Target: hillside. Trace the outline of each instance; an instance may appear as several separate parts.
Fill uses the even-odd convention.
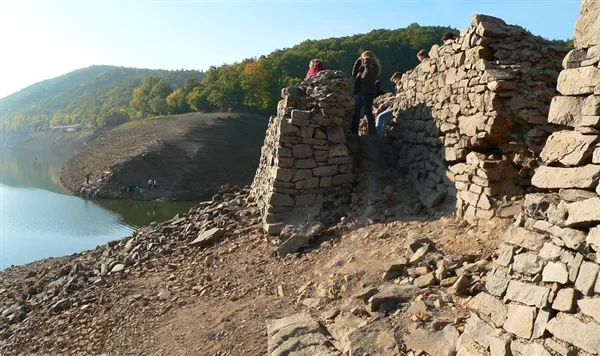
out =
[[[46,130],[55,125],[84,124],[95,126],[95,120],[103,109],[128,107],[133,95],[133,90],[142,83],[143,78],[150,76],[161,78],[168,84],[176,87],[183,86],[186,80],[191,78],[202,79],[205,73],[199,71],[185,70],[171,71],[118,67],[114,66],[96,65],[74,71],[56,78],[45,80],[32,85],[2,99],[1,128],[11,131],[25,130],[32,131]]]
[[[254,115],[225,114],[221,113],[203,114],[195,113],[136,121],[124,124],[107,132],[104,136],[93,141],[64,165],[60,177],[61,184],[70,192],[94,197],[141,200],[151,200],[162,198],[177,200],[191,200],[208,199],[223,182],[242,185],[250,184],[255,172],[267,122],[266,118]],[[151,191],[146,189],[146,181],[151,178],[157,180],[159,188]],[[129,193],[120,191],[122,186],[143,187],[143,191]],[[86,174],[90,174],[90,184],[86,183]]]
[[[205,73],[197,71],[177,71],[155,70],[106,66],[94,66],[77,70],[59,77],[37,83],[2,99],[1,128],[10,131],[42,131],[58,125],[84,124],[96,127],[106,124],[100,117],[116,112],[128,119],[133,90],[141,85],[144,79],[151,76],[163,79],[173,89],[184,88],[169,114],[176,114],[194,111],[208,112],[225,110],[232,108],[242,111],[265,113],[274,111],[280,88],[300,81],[305,75],[309,61],[314,58],[321,58],[329,68],[350,69],[355,59],[366,49],[373,50],[380,58],[383,69],[381,80],[384,88],[392,89],[387,80],[394,71],[404,71],[414,67],[417,63],[415,55],[422,48],[428,48],[437,43],[445,32],[456,31],[448,27],[432,26],[421,26],[414,24],[406,28],[391,30],[375,30],[365,34],[319,40],[307,40],[293,47],[277,50],[258,59],[250,58],[235,63],[212,67]],[[189,78],[204,79],[201,83],[189,88],[183,86]],[[168,99],[163,95],[163,102]]]

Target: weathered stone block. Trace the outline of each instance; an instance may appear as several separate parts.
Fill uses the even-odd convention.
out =
[[[583,0],[581,4],[581,13],[576,22],[573,39],[576,48],[585,48],[600,44],[600,8],[593,0]]]
[[[505,330],[518,336],[519,337],[527,339],[531,338],[533,329],[533,325],[536,313],[536,308],[513,304],[508,306],[508,312],[506,321],[503,326]]]
[[[560,284],[566,284],[568,281],[568,272],[567,267],[564,263],[558,262],[549,262],[544,268],[542,275],[542,282],[556,282]]]
[[[295,197],[295,206],[298,207],[309,207],[315,204],[316,198],[316,194],[307,194],[305,195],[299,195]]]
[[[600,96],[595,95],[591,95],[584,100],[582,105],[581,112],[582,115],[591,116],[596,116],[600,115]]]
[[[344,157],[348,156],[348,149],[346,145],[344,144],[337,144],[339,145],[330,146],[329,149],[329,158],[338,157]]]
[[[511,343],[510,349],[511,347],[511,352],[513,356],[552,356],[541,344],[533,343],[524,343],[520,341],[516,340]]]
[[[506,231],[503,236],[504,241],[513,245],[516,245],[531,250],[535,251],[539,251],[543,245],[546,239],[545,235],[530,231],[521,227],[510,226]]]
[[[547,305],[550,292],[548,288],[512,280],[511,280],[506,291],[505,300],[516,301],[531,306],[535,306],[539,308],[543,308]]]
[[[548,260],[556,260],[560,258],[563,254],[564,250],[560,247],[550,242],[545,242],[547,243],[544,243],[539,253],[540,257],[545,259]]]
[[[597,277],[600,270],[600,266],[594,263],[590,262],[584,261],[581,265],[579,269],[579,273],[575,282],[575,288],[581,292],[585,295],[591,295],[593,292]]]
[[[600,82],[600,68],[590,66],[590,67],[575,68],[562,70],[558,78],[557,90],[564,95],[576,95],[593,94],[595,86]]]
[[[511,276],[500,270],[496,269],[488,273],[486,284],[486,290],[491,294],[499,297],[503,295],[507,288],[511,280]]]
[[[335,143],[345,144],[346,142],[346,138],[343,127],[335,127],[327,129],[327,139]]]
[[[537,169],[531,181],[533,185],[539,188],[551,189],[568,188],[579,188],[586,189],[595,188],[598,182],[600,175],[600,165],[594,165],[590,164],[582,167],[568,168],[541,166]]]
[[[328,165],[330,166],[325,166],[317,167],[312,169],[312,174],[315,176],[320,177],[329,176],[333,176],[337,174],[339,170],[337,165]]]
[[[290,182],[292,179],[295,173],[295,169],[283,168],[275,168],[273,172],[274,172],[274,176],[276,180],[284,182]]]
[[[575,131],[560,131],[552,134],[548,139],[540,155],[541,160],[547,164],[560,163],[567,166],[576,166],[584,164],[590,161],[594,147],[594,143],[596,142],[598,137],[594,135],[584,135]]]
[[[269,200],[269,204],[273,206],[284,206],[293,207],[295,204],[294,199],[292,196],[285,194],[276,193],[272,193]]]
[[[475,314],[471,312],[471,317],[467,321],[464,330],[464,335],[466,335],[471,339],[486,349],[489,348],[492,338],[497,337],[500,331],[495,329],[489,325]]]
[[[309,159],[300,159],[296,160],[295,167],[299,169],[306,169],[313,168],[317,166],[315,160],[311,158]]]
[[[311,146],[307,144],[297,144],[292,147],[293,157],[296,158],[312,158],[313,154],[313,150]]]
[[[600,198],[592,198],[581,201],[567,204],[567,209],[568,217],[566,223],[567,226],[576,227],[597,225],[600,221]]]
[[[513,269],[515,272],[523,274],[533,275],[537,274],[542,271],[543,265],[543,261],[539,260],[537,253],[527,252],[514,256]]]
[[[483,315],[487,317],[494,323],[496,327],[502,327],[506,320],[508,310],[506,305],[500,300],[484,292],[481,292],[472,299],[467,305],[468,308],[474,311],[480,315]]]
[[[292,182],[297,182],[303,180],[307,180],[313,177],[312,175],[312,171],[309,169],[297,169],[295,173],[293,179],[292,177]]]
[[[564,289],[560,289],[557,294],[554,300],[552,305],[552,309],[558,310],[558,311],[571,312],[573,308],[576,296],[576,291],[572,288],[566,288]]]
[[[578,301],[577,303],[582,313],[593,318],[595,321],[600,323],[600,298],[585,298]]]
[[[332,182],[334,186],[352,183],[354,180],[354,175],[352,174],[338,174],[334,176]]]
[[[585,323],[574,317],[560,312],[559,315],[551,320],[550,321],[547,326],[547,330],[559,339],[572,344],[592,354],[598,354],[600,351],[600,325],[592,322],[590,323]]]

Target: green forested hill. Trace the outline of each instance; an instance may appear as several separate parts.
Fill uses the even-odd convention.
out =
[[[1,128],[12,130],[41,131],[57,125],[67,125],[79,123],[95,127],[118,124],[128,120],[133,120],[168,114],[179,114],[192,111],[207,112],[231,109],[259,113],[271,113],[275,111],[281,88],[300,82],[305,75],[310,60],[316,58],[323,60],[328,69],[341,69],[349,73],[356,58],[365,50],[372,50],[379,58],[383,67],[380,79],[384,89],[392,89],[388,80],[393,72],[410,70],[417,64],[416,53],[421,49],[428,49],[435,43],[440,43],[444,33],[457,30],[448,27],[412,25],[406,28],[391,30],[374,30],[365,34],[319,40],[307,40],[291,48],[280,49],[259,58],[250,58],[234,63],[210,67],[207,72],[150,70],[107,66],[93,66],[35,84],[3,99],[2,122]],[[555,43],[566,44],[563,40]]]
[[[174,87],[182,86],[188,78],[203,79],[204,73],[199,71],[183,70],[173,71],[130,68],[111,66],[96,65],[74,71],[56,78],[45,80],[32,85],[2,99],[2,128],[10,130],[23,130],[36,131],[45,130],[52,126],[78,124],[84,124],[94,126],[102,126],[101,120],[111,111],[127,109],[132,98],[133,89],[140,85],[145,77],[152,76],[164,79],[167,84]]]

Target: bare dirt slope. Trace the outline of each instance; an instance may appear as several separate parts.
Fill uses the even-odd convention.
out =
[[[448,218],[435,219],[421,216],[406,216],[395,221],[367,226],[339,225],[326,231],[298,253],[280,260],[274,252],[276,248],[260,230],[259,212],[243,197],[224,193],[211,204],[197,207],[184,217],[176,217],[171,221],[138,230],[133,238],[69,257],[39,262],[7,270],[0,274],[0,352],[4,355],[28,354],[38,352],[45,354],[74,354],[189,355],[265,355],[267,350],[266,320],[305,311],[316,317],[335,308],[349,310],[359,305],[353,295],[364,287],[381,285],[384,271],[404,253],[407,241],[428,237],[446,255],[456,256],[456,260],[473,261],[473,256],[484,258],[497,248],[506,221],[494,220],[474,227]],[[190,242],[205,228],[220,228],[225,232],[222,240],[207,247]],[[318,305],[309,304],[306,300],[319,300]]]
[[[175,200],[195,200],[207,198],[225,182],[242,185],[250,184],[255,172],[267,122],[266,118],[256,116],[224,113],[204,114],[190,114],[137,121],[124,124],[110,131],[103,137],[96,140],[63,166],[60,183],[68,190],[78,194],[103,198],[150,200],[164,197]],[[144,192],[124,193],[120,190],[122,186],[144,188]],[[159,189],[150,191],[146,189],[147,181],[152,178],[157,180]],[[91,183],[86,185],[86,177],[89,173]]]

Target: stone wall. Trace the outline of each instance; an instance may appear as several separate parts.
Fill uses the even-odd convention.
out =
[[[524,209],[517,221],[504,235],[505,242],[500,250],[493,270],[487,275],[486,292],[475,297],[476,303],[471,303],[473,313],[466,325],[459,346],[459,354],[482,355],[600,355],[600,206],[598,182],[600,175],[600,151],[596,148],[600,125],[600,70],[598,66],[600,57],[600,1],[583,0],[581,6],[581,16],[577,21],[574,37],[576,48],[565,57],[557,88],[561,95],[553,98],[548,121],[555,125],[556,130],[547,140],[540,155],[541,166],[535,171],[531,183],[539,191],[525,196]]]
[[[566,50],[552,46],[546,41],[517,26],[508,25],[499,19],[482,15],[473,15],[471,27],[462,31],[459,37],[440,46],[431,47],[430,58],[404,75],[396,97],[394,126],[389,133],[400,156],[398,166],[408,170],[418,189],[423,202],[430,207],[437,205],[445,198],[449,206],[456,207],[457,214],[469,218],[491,218],[506,198],[522,195],[529,189],[531,175],[545,140],[554,130],[546,124],[550,102],[555,93],[555,85]]]
[[[340,194],[351,190],[354,179],[353,168],[353,159],[349,154],[345,132],[352,109],[353,104],[346,75],[342,72],[327,70],[297,86],[284,89],[282,95],[283,100],[279,101],[277,116],[271,116],[261,154],[259,166],[252,185],[251,194],[258,203],[262,212],[265,230],[272,234],[278,234],[286,224],[292,220],[296,223],[310,215],[339,198]]]

